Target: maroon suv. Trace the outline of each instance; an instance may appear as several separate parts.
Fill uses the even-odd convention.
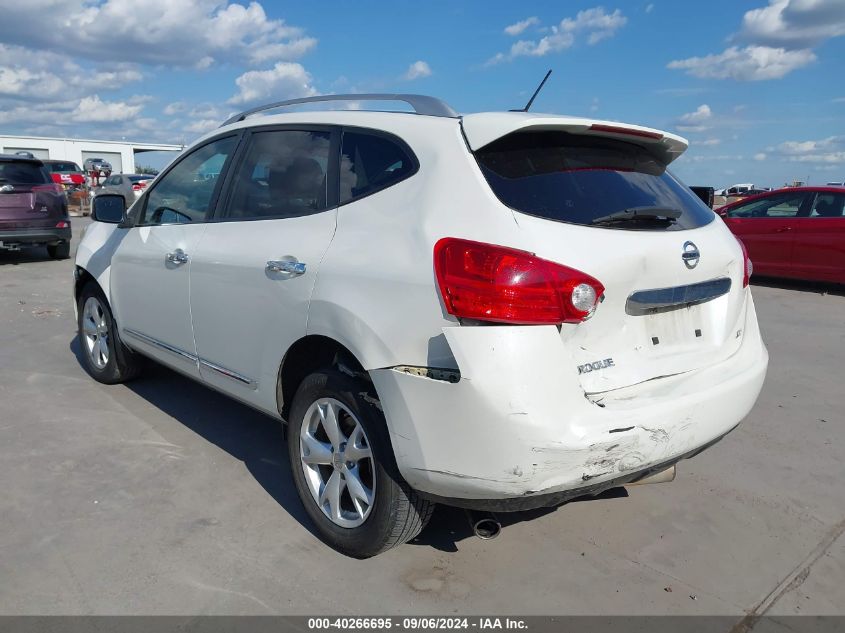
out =
[[[51,257],[55,259],[68,259],[70,252],[71,228],[68,212],[67,198],[61,186],[54,182],[41,160],[14,155],[0,155],[0,250],[19,250],[23,248],[46,246]]]

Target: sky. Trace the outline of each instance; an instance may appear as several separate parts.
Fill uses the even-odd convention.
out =
[[[187,144],[217,126],[231,114],[260,103],[325,93],[410,92],[438,96],[463,113],[522,107],[549,68],[555,71],[531,110],[641,124],[678,133],[690,140],[690,149],[672,167],[687,184],[726,187],[737,182],[776,187],[799,179],[813,184],[845,180],[845,0],[594,1],[416,1],[230,2],[219,0],[0,0],[0,133]],[[171,158],[165,154],[144,154],[140,161],[160,167]]]

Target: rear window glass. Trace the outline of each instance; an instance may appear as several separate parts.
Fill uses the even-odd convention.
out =
[[[46,168],[51,172],[56,173],[66,173],[81,172],[80,168],[73,162],[58,162],[56,163],[45,163]]]
[[[144,180],[152,180],[153,177],[148,175],[131,175],[126,178],[131,182],[136,182]]]
[[[41,184],[51,182],[44,168],[40,164],[24,161],[19,162],[0,162],[0,183],[21,184]]]
[[[519,132],[507,136],[479,150],[476,157],[489,184],[496,195],[504,204],[520,212],[552,220],[574,224],[589,225],[607,217],[636,209],[639,214],[669,210],[673,221],[601,223],[612,228],[663,230],[679,230],[695,228],[710,223],[716,215],[701,200],[667,170],[664,165],[641,147],[620,141],[558,132]]]

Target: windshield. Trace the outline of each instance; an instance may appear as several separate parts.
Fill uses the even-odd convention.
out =
[[[636,209],[666,209],[676,211],[669,222],[623,222],[612,224],[613,228],[648,230],[680,230],[700,227],[712,221],[715,215],[697,196],[670,173],[663,164],[641,147],[617,140],[558,132],[514,132],[479,150],[476,157],[489,184],[496,195],[504,204],[520,212],[562,222],[584,225],[601,225],[595,221],[615,215],[638,215],[629,211]]]
[[[79,172],[81,171],[78,166],[74,163],[70,162],[62,162],[58,163],[44,163],[48,170],[54,173],[68,173]]]

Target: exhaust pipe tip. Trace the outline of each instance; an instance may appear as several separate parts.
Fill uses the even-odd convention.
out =
[[[489,517],[485,517],[476,521],[471,525],[475,536],[483,540],[492,540],[499,536],[501,532],[501,524],[493,518]]]

